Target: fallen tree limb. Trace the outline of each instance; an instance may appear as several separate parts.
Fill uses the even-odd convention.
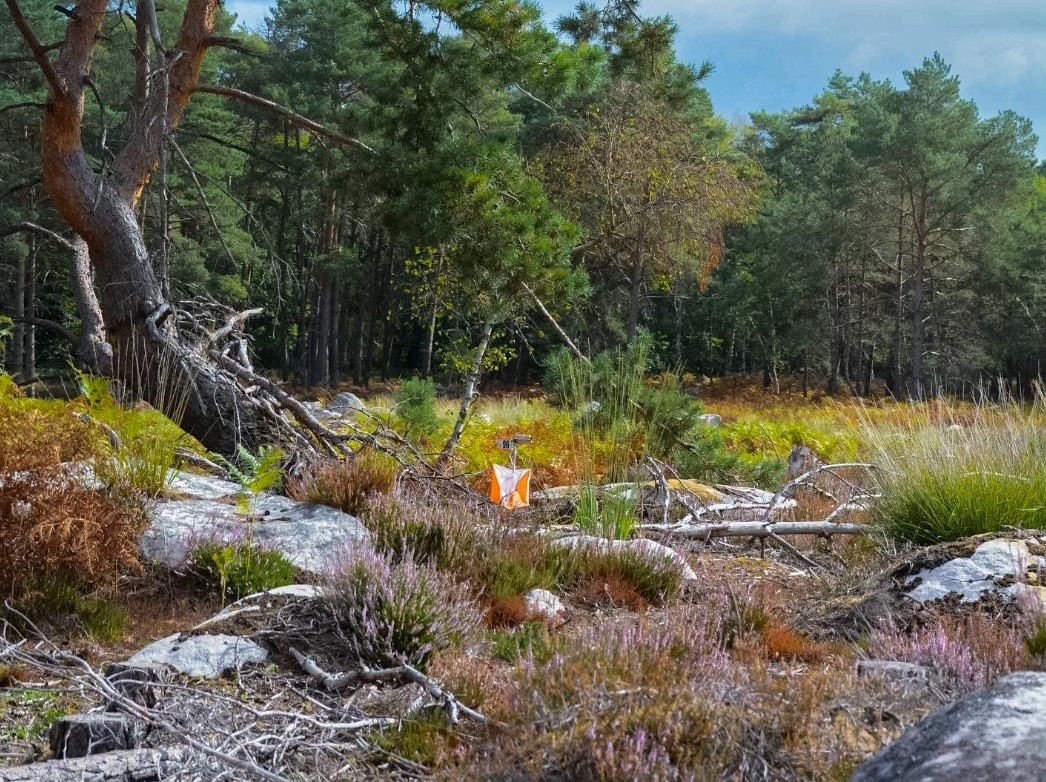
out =
[[[0,782],[159,782],[182,770],[195,753],[187,746],[175,746],[155,749],[144,749],[116,751],[69,760],[55,760],[5,768],[0,768]]]
[[[328,673],[322,669],[313,660],[292,647],[288,650],[304,671],[321,682],[327,689],[338,690],[363,683],[402,680],[407,680],[418,684],[435,700],[442,702],[451,723],[457,724],[460,713],[482,723],[490,725],[501,725],[484,715],[460,703],[455,696],[442,688],[439,684],[422,673],[412,666],[406,664],[387,669],[355,671],[336,675]]]
[[[736,521],[709,523],[641,524],[640,529],[683,538],[706,540],[723,537],[743,537],[764,538],[798,534],[824,536],[840,534],[860,535],[871,534],[874,528],[867,524],[841,523],[821,521]]]

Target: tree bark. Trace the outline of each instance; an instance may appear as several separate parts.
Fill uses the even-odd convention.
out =
[[[195,755],[190,748],[182,746],[157,749],[143,749],[111,752],[72,760],[55,760],[5,768],[0,768],[0,782],[113,782],[117,780],[124,782],[158,782],[180,771]]]
[[[89,256],[89,249],[86,242],[77,235],[72,244],[71,276],[74,299],[81,322],[81,326],[77,354],[78,361],[84,370],[98,375],[111,376],[113,372],[113,353],[106,336],[103,316],[94,287],[94,278]]]

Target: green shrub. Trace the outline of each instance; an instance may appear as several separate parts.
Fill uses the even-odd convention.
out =
[[[1024,644],[1030,656],[1046,663],[1046,619],[1041,619],[1036,626],[1024,639]]]
[[[555,352],[546,360],[544,381],[549,400],[573,413],[575,429],[587,444],[586,451],[603,464],[604,480],[613,482],[626,479],[628,470],[645,455],[665,459],[693,426],[702,412],[701,405],[682,392],[679,373],[667,372],[648,382],[646,375],[651,359],[651,340],[647,334],[630,342],[626,348],[604,352],[587,363],[565,350]]]
[[[162,413],[148,406],[126,408],[120,405],[113,396],[109,379],[80,374],[79,379],[85,412],[93,419],[111,428],[119,439],[119,447],[110,447],[108,457],[97,460],[95,467],[101,479],[108,484],[130,486],[150,497],[159,496],[167,489],[173,477],[177,448],[192,444],[192,439]],[[176,413],[184,407],[184,399],[176,403],[172,402],[172,410]]]
[[[189,542],[189,571],[203,583],[220,594],[224,603],[226,599],[237,600],[248,595],[295,583],[296,568],[281,552],[263,547],[248,538],[229,540],[206,538]]]
[[[431,436],[442,424],[436,409],[436,392],[434,383],[431,379],[413,378],[404,382],[394,396],[397,417],[403,422],[405,435],[415,441],[422,441]]]
[[[241,444],[238,444],[235,464],[221,456],[217,457],[226,469],[231,477],[240,487],[236,499],[239,509],[246,514],[251,513],[258,494],[271,488],[279,482],[282,476],[282,467],[283,451],[276,446],[262,446],[256,455]]]
[[[37,578],[27,586],[22,598],[16,602],[18,609],[34,622],[45,622],[50,625],[74,623],[93,639],[107,644],[121,638],[128,620],[128,614],[123,608],[98,596],[84,593],[73,577],[56,572]]]

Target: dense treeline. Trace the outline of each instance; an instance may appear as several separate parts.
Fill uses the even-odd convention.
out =
[[[259,33],[232,32],[233,17],[224,14],[189,109],[168,140],[137,207],[151,261],[175,299],[212,297],[240,309],[265,308],[250,324],[259,366],[308,386],[400,375],[468,376],[476,366],[521,381],[567,336],[586,354],[626,342],[642,327],[651,330],[662,360],[699,372],[763,371],[770,384],[783,372],[805,372],[830,389],[916,396],[997,374],[1025,384],[1038,377],[1046,343],[1046,170],[1036,170],[1031,124],[1012,112],[982,119],[939,56],[906,74],[904,86],[837,74],[811,105],[780,114],[756,113],[749,128],[731,128],[717,116],[701,83],[711,70],[678,61],[672,19],[644,17],[634,0],[587,4],[549,25],[535,4],[496,0],[442,0],[406,4],[369,0],[279,0]],[[6,368],[25,378],[67,361],[90,314],[70,281],[91,271],[77,260],[77,242],[43,193],[38,130],[48,84],[7,16],[0,24],[0,330]],[[103,176],[133,126],[149,33],[128,5],[111,4],[90,76],[83,133],[91,163]],[[46,0],[23,0],[22,9],[44,46],[61,42],[68,19]],[[176,0],[157,8],[163,39],[173,40],[185,6]],[[313,133],[304,117],[328,129]]]

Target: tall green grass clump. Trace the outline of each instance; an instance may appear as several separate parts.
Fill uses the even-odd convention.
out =
[[[864,424],[864,440],[868,459],[878,465],[877,487],[881,495],[873,507],[875,521],[890,537],[918,545],[927,545],[1010,528],[1046,528],[1046,434],[1035,424],[1042,411],[1041,401],[1033,408],[980,405],[971,412],[964,411],[961,425],[954,410],[941,414],[941,405],[914,407],[906,423],[886,428]]]

